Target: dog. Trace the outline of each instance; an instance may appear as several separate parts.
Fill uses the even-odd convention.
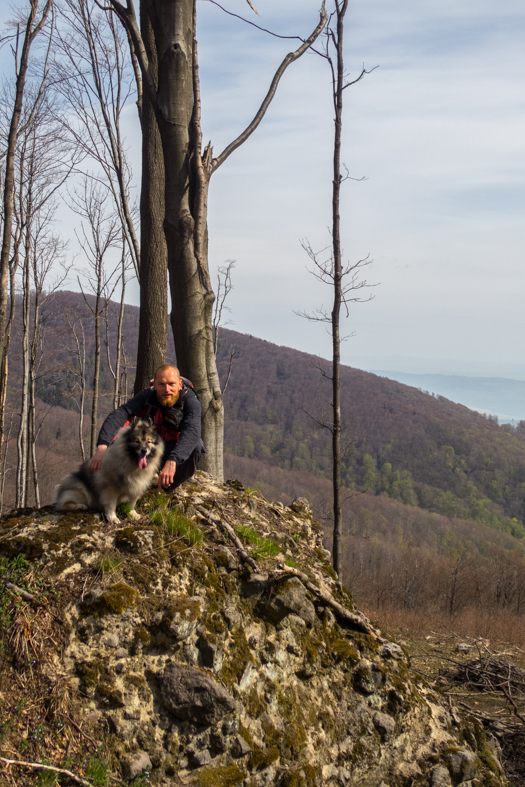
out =
[[[56,488],[54,495],[54,504],[57,511],[78,511],[93,509],[102,512],[110,523],[119,523],[115,508],[121,503],[128,503],[132,506],[129,515],[137,521],[141,517],[135,510],[136,501],[146,492],[159,468],[162,458],[164,446],[163,440],[154,430],[150,421],[135,419],[130,426],[125,427],[104,453],[100,470],[93,474],[90,468],[90,460],[84,462],[76,472],[68,474]]]

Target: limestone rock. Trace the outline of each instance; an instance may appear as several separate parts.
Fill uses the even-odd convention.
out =
[[[36,696],[44,697],[50,719],[56,698],[72,697],[67,716],[73,721],[63,742],[75,737],[73,749],[80,752],[88,736],[109,755],[112,782],[123,772],[131,781],[146,769],[158,787],[177,785],[273,787],[391,787],[414,784],[420,787],[504,787],[494,742],[487,744],[483,727],[460,719],[455,727],[443,699],[414,672],[401,648],[374,631],[359,632],[341,612],[341,607],[358,616],[349,594],[343,593],[323,550],[323,533],[304,502],[285,508],[249,494],[240,483],[222,484],[199,472],[161,504],[176,507],[201,537],[175,536],[158,523],[159,495],[154,489],[139,502],[140,524],[111,529],[87,513],[56,514],[48,510],[0,518],[0,556],[10,559],[22,552],[35,565],[41,586],[27,588],[46,598],[46,617],[38,618],[41,608],[28,606],[29,618],[50,621],[41,642],[43,656],[31,666],[33,694],[28,695],[33,710]],[[1,745],[12,750],[27,733],[27,718],[14,706],[22,697],[15,660],[11,660],[8,631],[2,661],[2,709],[14,726]],[[258,569],[247,566],[220,527],[221,520],[233,526]],[[101,577],[97,565],[118,547],[120,566],[114,575]],[[308,579],[308,588],[284,566],[284,552]],[[68,755],[51,719],[57,761]],[[10,682],[18,687],[11,708],[6,695]],[[31,738],[31,756],[48,756]],[[33,622],[29,635],[38,639],[38,626]],[[257,544],[244,534],[257,532]]]
[[[187,639],[196,629],[201,618],[204,604],[202,599],[198,597],[176,597],[169,605],[165,616],[162,622],[162,628],[168,633],[177,641],[181,641]]]
[[[125,769],[126,775],[130,780],[135,778],[140,773],[152,768],[152,763],[148,754],[143,751],[139,751],[127,761]]]
[[[449,772],[447,768],[443,766],[438,766],[432,771],[431,778],[431,787],[452,787],[452,784]]]
[[[376,712],[373,717],[373,724],[383,739],[389,739],[395,734],[395,721],[391,717],[384,713]]]
[[[312,511],[311,505],[307,498],[303,497],[298,497],[291,503],[290,508],[296,513],[304,515],[311,515]]]
[[[389,658],[397,660],[405,659],[404,653],[401,647],[396,643],[390,642],[386,642],[381,646],[379,650],[379,654],[384,658]]]
[[[372,695],[381,687],[384,681],[384,675],[377,664],[373,663],[366,659],[362,659],[359,663],[354,674],[354,685],[357,690],[367,695]]]
[[[251,607],[255,606],[265,591],[268,585],[268,574],[261,574],[253,573],[248,580],[242,583],[240,589],[241,595],[246,598]]]
[[[234,740],[232,745],[231,752],[233,757],[237,759],[251,753],[252,749],[245,739],[241,736],[237,735]]]
[[[307,596],[306,588],[296,576],[273,588],[270,598],[263,597],[257,605],[256,611],[273,622],[278,624],[288,615],[293,614],[297,616],[310,626],[314,623],[316,616],[315,607]]]
[[[198,669],[176,663],[170,663],[165,669],[160,679],[162,699],[166,709],[177,718],[208,726],[217,722],[235,709],[236,703],[228,692],[208,674]]]
[[[452,751],[447,754],[447,763],[450,773],[455,784],[471,780],[476,777],[478,770],[479,758],[471,751],[464,749],[462,750]]]

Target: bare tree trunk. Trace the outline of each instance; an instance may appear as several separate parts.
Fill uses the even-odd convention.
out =
[[[330,67],[332,76],[332,96],[334,107],[334,135],[333,156],[331,253],[328,260],[322,260],[320,255],[313,250],[306,240],[302,245],[314,264],[313,275],[320,281],[333,287],[333,305],[330,315],[322,308],[310,314],[301,311],[297,314],[310,320],[330,323],[332,340],[332,420],[328,423],[314,419],[319,425],[330,430],[332,438],[333,534],[332,548],[334,568],[341,583],[343,579],[342,519],[341,437],[342,431],[340,384],[341,309],[344,305],[347,317],[349,313],[348,303],[364,300],[350,295],[354,291],[369,286],[365,280],[359,281],[356,271],[370,263],[368,256],[352,265],[343,266],[340,230],[340,191],[343,178],[341,172],[341,155],[343,92],[345,88],[361,79],[368,72],[363,68],[359,76],[352,82],[345,82],[343,51],[344,17],[348,6],[348,0],[334,0],[335,10],[331,17],[336,19],[335,31],[329,24],[327,29],[324,55]],[[335,53],[335,64],[332,55],[332,46]],[[323,376],[328,377],[324,370],[320,369]],[[350,281],[344,281],[350,275]]]
[[[33,331],[30,356],[28,404],[28,434],[30,449],[35,503],[36,507],[40,507],[40,498],[36,449],[37,432],[36,421],[36,404],[35,387],[38,364],[38,351],[40,343],[43,339],[43,334],[41,320],[41,300],[44,282],[38,275],[37,251],[33,249],[34,294],[33,298],[34,302]],[[28,478],[29,476],[29,465],[28,467]]]
[[[0,515],[2,515],[3,511],[4,498],[6,482],[8,450],[14,419],[14,413],[11,413],[10,422],[6,438],[2,447],[1,457],[0,478]]]
[[[343,272],[341,254],[340,221],[340,189],[342,177],[341,172],[341,142],[344,78],[343,46],[344,18],[349,0],[335,0],[336,10],[336,33],[332,37],[336,52],[336,69],[334,87],[335,128],[334,137],[333,164],[332,220],[332,240],[334,299],[332,313],[332,395],[333,421],[332,428],[333,488],[333,564],[340,581],[343,582],[342,547],[341,463],[341,412],[340,389],[340,316],[342,301],[342,284]]]
[[[2,366],[0,370],[0,453],[1,455],[3,445],[4,435],[5,411],[7,398],[8,370],[9,348],[12,328],[14,320],[16,304],[15,285],[15,275],[18,263],[18,255],[17,252],[10,266],[9,285],[10,300],[9,307],[9,316],[7,322],[6,329],[5,346],[3,358],[0,356]],[[13,427],[11,422],[10,430]]]
[[[28,440],[29,376],[30,364],[29,337],[31,314],[30,275],[30,229],[26,223],[23,276],[22,315],[22,363],[23,367],[20,391],[21,395],[20,416],[17,444],[18,449],[16,503],[16,508],[25,507],[27,503],[28,471],[29,459]],[[27,214],[31,213],[30,206]]]
[[[157,119],[164,156],[165,171],[171,175],[165,179],[165,207],[164,226],[168,255],[168,266],[172,307],[171,319],[178,365],[182,374],[192,380],[199,394],[202,408],[202,430],[207,452],[202,467],[216,477],[223,478],[222,452],[223,418],[222,396],[215,360],[211,330],[214,295],[210,285],[204,246],[199,260],[195,250],[194,183],[192,175],[193,157],[201,155],[201,149],[195,149],[191,134],[194,104],[194,70],[193,65],[194,31],[194,10],[192,1],[163,3],[158,0],[142,0],[147,6],[155,37],[158,60],[158,104]],[[207,192],[207,182],[202,186]]]
[[[35,381],[33,375],[30,380],[29,403],[29,413],[28,426],[31,461],[31,467],[33,479],[33,484],[35,503],[36,508],[40,508],[40,497],[37,460],[36,451],[36,441],[37,437],[36,422],[35,391]]]
[[[113,368],[111,357],[110,326],[109,303],[104,310],[105,321],[106,343],[106,354],[109,371],[113,378],[113,409],[116,409],[121,404],[120,385],[120,374],[122,351],[123,329],[123,322],[125,310],[126,268],[126,247],[125,238],[123,238],[122,243],[121,272],[121,290],[119,310],[117,320],[117,335],[115,353],[115,368]]]
[[[77,404],[79,412],[79,422],[78,426],[79,432],[79,444],[81,453],[82,461],[86,461],[86,454],[84,442],[84,418],[86,390],[86,347],[83,323],[80,321],[81,340],[79,338],[75,324],[70,325],[75,342],[75,349],[78,371],[76,374],[79,380],[80,395]]]
[[[123,247],[122,270],[122,280],[120,304],[119,310],[117,330],[116,356],[115,369],[115,387],[114,408],[120,406],[122,402],[120,383],[122,355],[123,333],[123,327],[125,307],[126,276],[124,247]]]
[[[147,387],[155,371],[166,359],[168,319],[167,292],[167,250],[164,223],[165,210],[164,203],[165,175],[163,149],[155,114],[151,101],[147,99],[139,103],[142,134],[142,179],[140,205],[141,227],[140,310],[136,374],[134,388],[135,394]],[[140,2],[140,18],[141,34],[147,54],[151,76],[156,86],[158,82],[158,64],[155,37],[146,2]]]
[[[94,359],[94,365],[92,389],[91,425],[90,438],[90,455],[93,456],[96,448],[96,441],[98,433],[97,425],[99,393],[100,369],[100,308],[101,294],[99,285],[96,295],[94,314],[94,330],[95,336]]]
[[[171,319],[178,365],[183,375],[189,377],[196,387],[202,405],[202,428],[206,451],[201,466],[217,478],[223,478],[223,440],[224,418],[223,402],[213,344],[212,328],[214,296],[209,274],[207,254],[207,200],[210,175],[258,128],[274,96],[281,77],[287,67],[310,47],[327,23],[323,4],[320,21],[313,34],[283,60],[255,117],[246,129],[214,160],[209,145],[203,152],[200,122],[200,97],[195,30],[196,22],[195,0],[141,0],[143,28],[147,13],[154,35],[154,47],[158,64],[158,81],[150,66],[147,47],[140,31],[131,0],[124,5],[117,0],[109,0],[126,27],[140,68],[145,92],[154,109],[163,150],[165,181],[164,230],[166,239],[172,308]]]
[[[17,74],[15,90],[15,97],[8,135],[5,162],[5,169],[3,199],[3,228],[2,245],[0,255],[0,372],[4,373],[7,367],[5,355],[7,342],[6,327],[9,272],[9,263],[11,244],[14,206],[15,170],[16,145],[22,109],[31,45],[45,23],[52,5],[52,0],[47,0],[39,20],[35,22],[38,9],[38,0],[30,0],[30,5],[20,59],[17,65]],[[3,440],[3,418],[0,422],[0,447]],[[0,388],[4,384],[0,382]]]

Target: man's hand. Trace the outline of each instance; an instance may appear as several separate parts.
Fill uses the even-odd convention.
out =
[[[165,464],[159,474],[158,481],[158,488],[169,487],[173,483],[177,465],[175,461],[168,460]]]
[[[108,447],[107,445],[99,445],[96,452],[91,460],[90,464],[90,468],[93,473],[95,473],[100,470],[104,453]]]

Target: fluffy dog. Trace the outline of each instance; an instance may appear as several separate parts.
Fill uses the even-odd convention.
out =
[[[91,509],[103,512],[109,522],[115,523],[119,522],[116,512],[117,505],[125,502],[131,505],[130,516],[137,520],[141,517],[135,510],[135,504],[150,486],[162,459],[164,444],[162,440],[154,430],[150,421],[135,420],[131,425],[123,429],[115,440],[104,453],[100,470],[94,474],[90,468],[90,460],[84,462],[78,470],[67,475],[55,489],[54,504],[58,511],[77,511]]]

